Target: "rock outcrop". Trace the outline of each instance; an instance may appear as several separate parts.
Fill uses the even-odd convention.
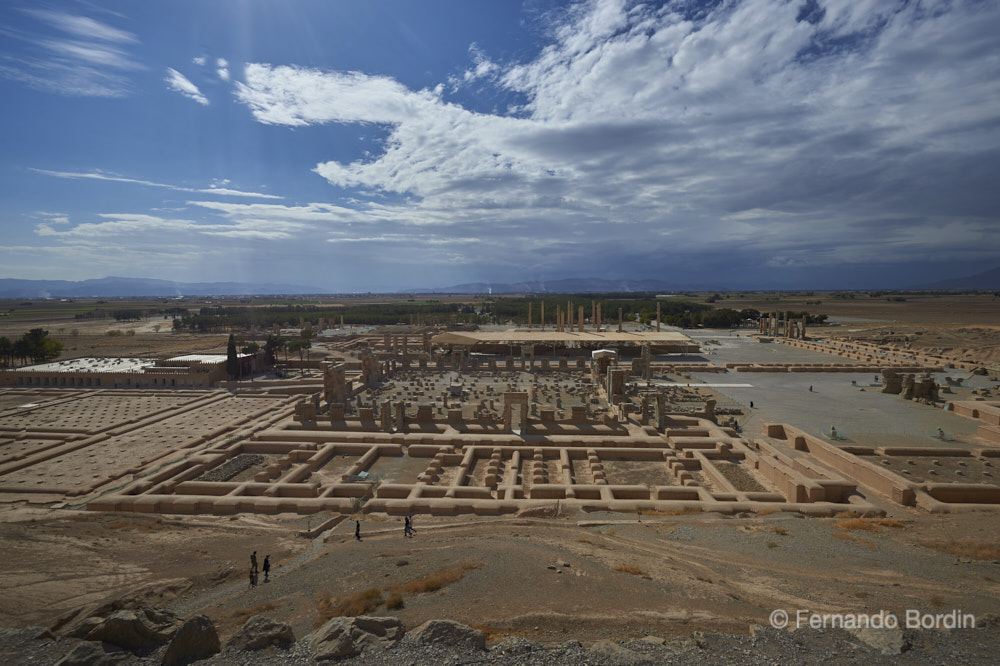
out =
[[[338,617],[332,619],[307,637],[313,651],[314,658],[318,661],[340,658],[357,654],[368,647],[385,645],[394,643],[403,637],[404,629],[400,620],[394,617],[375,617],[362,616],[353,618],[347,617]]]
[[[169,641],[183,624],[179,617],[168,611],[141,607],[138,611],[123,610],[114,612],[97,625],[83,637],[88,641],[104,641],[131,650],[143,650],[153,648]]]
[[[410,636],[418,642],[430,645],[457,647],[469,650],[480,650],[485,649],[485,634],[466,625],[448,620],[431,620],[421,625],[411,632]]]
[[[263,616],[258,615],[250,618],[232,638],[226,645],[227,650],[249,651],[262,649],[273,645],[285,647],[295,642],[293,630],[289,625],[271,620]]]

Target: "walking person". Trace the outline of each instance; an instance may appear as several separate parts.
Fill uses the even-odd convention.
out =
[[[264,575],[264,582],[269,582],[269,574],[270,568],[269,555],[266,555],[264,559],[262,568]]]
[[[356,540],[361,541],[360,530],[360,521],[356,519],[355,535],[356,539]]]
[[[251,570],[255,575],[258,571],[258,564],[256,555],[256,551],[253,551],[250,558],[251,564]]]

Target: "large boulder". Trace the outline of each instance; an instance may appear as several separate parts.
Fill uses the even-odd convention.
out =
[[[163,665],[168,666],[184,664],[211,656],[220,651],[220,642],[214,624],[206,615],[197,615],[188,619],[174,635],[163,657]]]
[[[287,646],[295,641],[293,630],[289,625],[271,620],[263,616],[258,615],[250,618],[227,644],[226,649],[245,651],[262,649],[274,645]]]
[[[181,626],[182,622],[176,615],[167,611],[148,608],[141,608],[136,611],[126,610],[116,611],[91,630],[84,638],[89,641],[103,641],[132,650],[141,650],[153,648],[169,641]]]
[[[485,649],[485,635],[482,631],[473,629],[466,625],[448,620],[431,620],[421,625],[410,634],[414,640],[429,645],[456,647],[469,650],[480,650]]]
[[[394,617],[377,617],[362,616],[353,618],[347,617],[335,617],[307,637],[313,651],[313,655],[316,660],[336,659],[357,654],[369,647],[384,647],[401,639],[404,633],[404,629],[400,620]]]

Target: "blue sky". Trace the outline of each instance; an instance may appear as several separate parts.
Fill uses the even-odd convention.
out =
[[[341,292],[580,277],[643,278],[734,288],[894,287],[1000,266],[1000,3],[968,0],[755,0],[720,2],[379,1],[363,2],[248,0],[113,2],[12,0],[0,6],[0,277],[73,280],[119,275],[177,280],[296,283]]]

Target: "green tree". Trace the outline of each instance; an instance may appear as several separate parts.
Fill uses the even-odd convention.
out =
[[[281,347],[280,342],[278,337],[272,334],[266,338],[264,349],[264,361],[268,366],[273,366],[276,362],[275,352]]]
[[[236,379],[239,374],[240,366],[237,351],[236,343],[234,335],[231,334],[228,341],[227,350],[226,370],[231,380],[232,379]]]
[[[14,344],[8,337],[0,337],[0,366],[6,367],[13,364],[13,358]]]

